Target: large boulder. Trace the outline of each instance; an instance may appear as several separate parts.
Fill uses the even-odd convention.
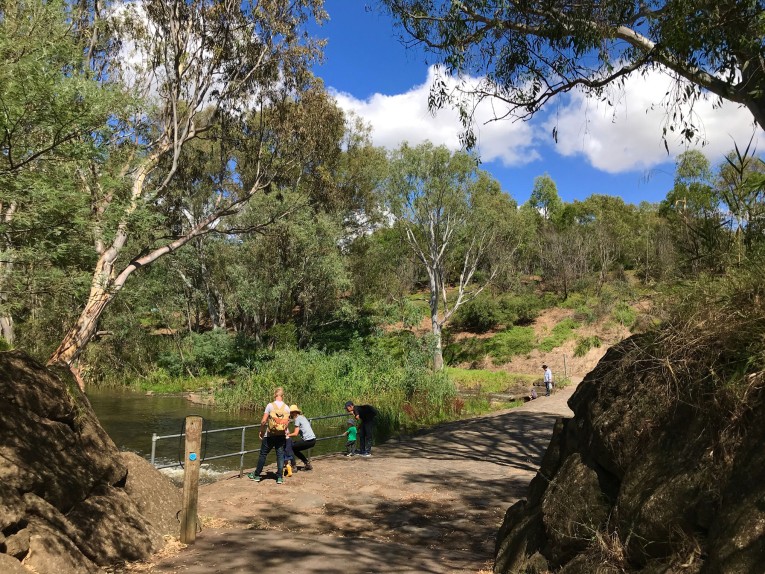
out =
[[[161,535],[171,535],[178,536],[180,529],[179,517],[182,506],[182,491],[165,475],[160,472],[147,460],[132,452],[121,452],[122,461],[129,471],[123,488],[127,494],[136,504],[140,513],[149,523],[154,530]]]
[[[686,359],[685,374],[696,373],[696,378],[682,378],[665,357],[667,349],[650,334],[633,337],[610,349],[569,400],[575,418],[558,421],[539,471],[529,486],[528,498],[510,508],[498,535],[494,572],[531,574],[546,562],[549,571],[564,574],[625,572],[647,574],[690,573],[707,574],[762,573],[765,553],[765,449],[765,373],[751,372],[745,378],[735,371],[728,388],[719,385],[720,372],[704,372],[704,357]]]
[[[131,458],[124,458],[100,425],[87,399],[67,372],[53,372],[19,351],[0,352],[0,487],[0,569],[4,572],[29,572],[59,574],[95,572],[112,563],[145,558],[163,546],[163,534],[177,534],[178,528],[171,528],[181,504],[178,489],[156,471],[151,472]],[[165,499],[165,505],[159,505],[141,484],[150,475],[151,483]],[[139,468],[136,479],[131,477],[129,469]]]

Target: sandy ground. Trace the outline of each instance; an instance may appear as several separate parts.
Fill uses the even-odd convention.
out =
[[[315,458],[312,471],[299,471],[281,485],[275,483],[275,464],[266,467],[267,477],[259,484],[235,474],[200,488],[199,512],[204,526],[192,546],[171,545],[149,563],[132,565],[130,570],[157,573],[252,573],[273,570],[319,573],[353,572],[358,573],[474,573],[491,571],[496,533],[509,506],[524,495],[549,441],[554,421],[558,416],[572,416],[566,402],[575,388],[571,385],[548,398],[544,396],[515,409],[434,427],[409,438],[374,447],[372,458],[346,457],[339,454]]]

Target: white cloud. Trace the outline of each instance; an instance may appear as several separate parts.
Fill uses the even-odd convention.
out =
[[[660,105],[665,95],[673,86],[673,80],[657,70],[642,76],[636,75],[627,80],[624,91],[616,100],[612,100],[613,106],[588,98],[579,92],[573,93],[565,104],[554,110],[542,124],[547,134],[556,126],[558,130],[558,143],[554,150],[565,156],[582,156],[595,168],[605,172],[612,173],[649,169],[675,157],[687,149],[686,144],[679,135],[668,135],[669,158],[662,139],[662,128],[668,119],[666,109]],[[707,145],[693,144],[715,164],[737,143],[744,147],[753,133],[753,120],[749,110],[727,101],[715,108],[713,99],[698,101],[694,108],[695,123]],[[763,131],[758,129],[758,135],[762,141]]]
[[[498,161],[506,167],[520,166],[542,159],[554,162],[554,153],[569,157],[580,156],[597,170],[609,173],[619,173],[647,170],[665,163],[687,149],[684,141],[678,136],[668,137],[669,157],[662,142],[662,128],[668,117],[660,102],[673,84],[671,78],[657,70],[629,78],[622,93],[614,95],[611,105],[588,98],[579,92],[551,101],[539,116],[529,122],[508,120],[490,121],[494,114],[490,102],[484,102],[476,114],[478,151],[484,162]],[[341,108],[355,113],[371,124],[374,143],[392,150],[405,141],[415,145],[428,140],[438,145],[442,144],[453,150],[460,149],[459,136],[461,126],[457,113],[450,109],[439,111],[434,117],[427,108],[429,90],[436,73],[431,66],[424,83],[404,93],[391,95],[375,94],[364,101],[346,93],[333,93]],[[715,164],[737,143],[744,147],[752,134],[753,122],[751,115],[745,108],[726,101],[721,107],[715,107],[713,100],[698,102],[695,107],[696,122],[707,145],[699,148]],[[552,143],[551,131],[555,127],[558,132],[558,144]],[[762,130],[758,130],[760,142],[765,142]],[[498,113],[503,109],[500,103]]]
[[[361,100],[348,93],[334,92],[334,97],[341,108],[355,113],[371,125],[374,144],[389,149],[396,149],[404,140],[414,145],[428,141],[438,145],[443,145],[452,150],[460,149],[459,135],[462,128],[456,111],[449,109],[440,110],[436,115],[431,114],[427,105],[430,86],[435,76],[435,70],[431,67],[425,82],[402,94],[391,95],[375,94],[365,100]],[[484,124],[492,115],[488,102],[476,114],[477,122],[478,150],[484,162],[498,160],[506,166],[526,164],[540,157],[534,149],[534,129],[530,124],[522,122],[501,121]]]

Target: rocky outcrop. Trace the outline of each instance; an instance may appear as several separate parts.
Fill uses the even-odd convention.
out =
[[[651,574],[683,572],[689,574],[729,574],[765,572],[765,449],[765,374],[760,372],[720,374],[726,363],[715,357],[716,371],[701,369],[704,358],[698,358],[696,367],[683,370],[679,355],[672,359],[651,334],[632,337],[610,349],[569,400],[575,418],[558,420],[540,469],[530,485],[528,497],[508,509],[496,542],[495,573],[512,573],[613,574],[620,572]]]
[[[162,547],[164,534],[177,534],[179,528],[169,529],[180,506],[180,492],[156,471],[119,452],[98,422],[88,401],[68,374],[51,371],[22,353],[13,351],[0,353],[0,518],[0,571],[61,574],[98,572],[102,566],[124,561],[142,559]],[[161,494],[163,502],[154,502]]]

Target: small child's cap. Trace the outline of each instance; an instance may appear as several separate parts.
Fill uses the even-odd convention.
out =
[[[355,426],[355,419],[348,419],[347,423],[350,427],[351,425]]]

